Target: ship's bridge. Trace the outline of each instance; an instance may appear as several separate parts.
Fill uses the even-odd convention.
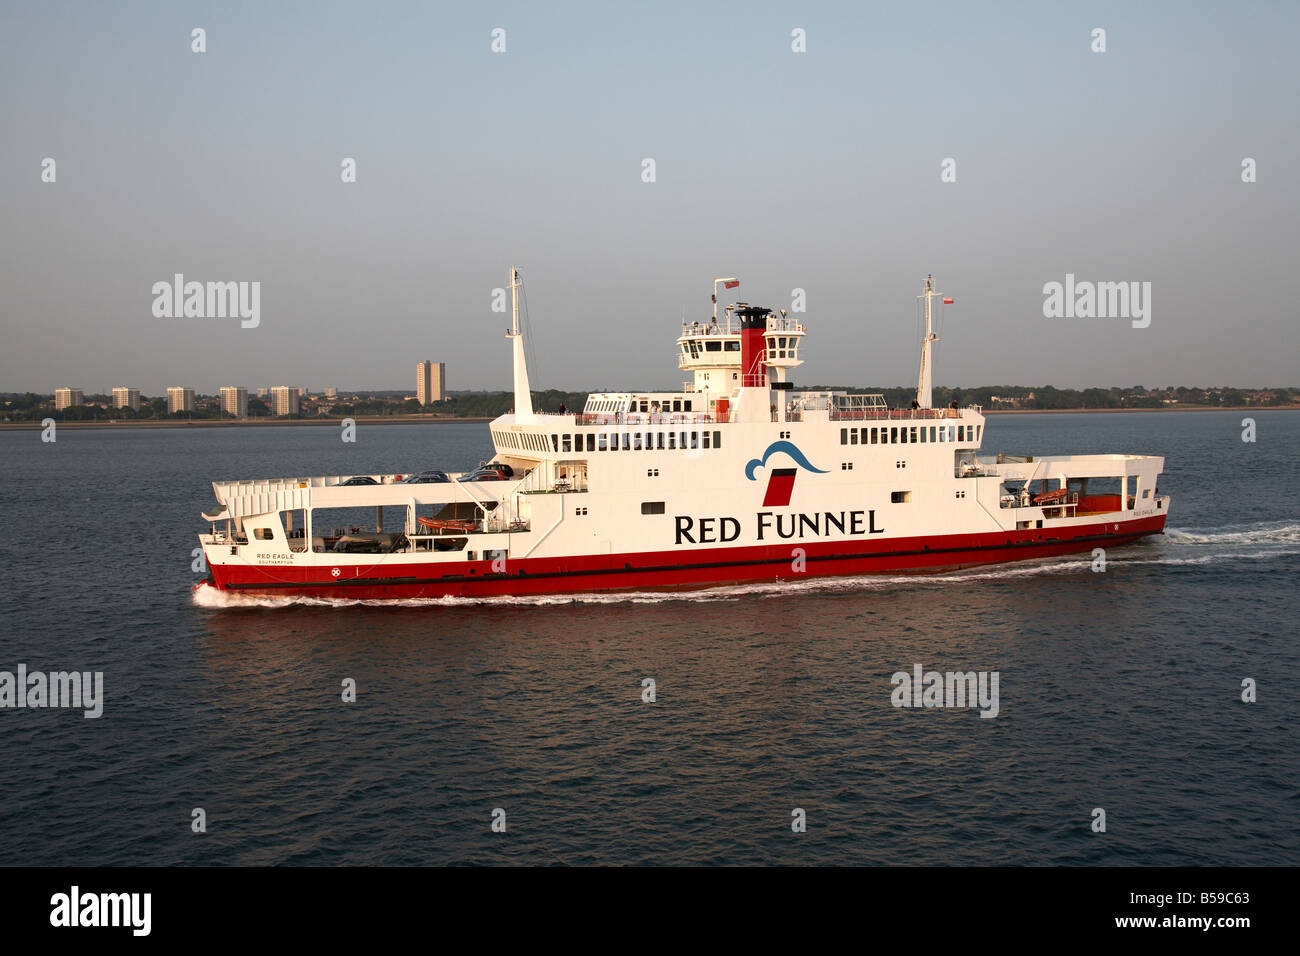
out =
[[[740,384],[742,347],[740,322],[732,315],[739,309],[749,308],[746,303],[738,302],[727,307],[723,318],[682,324],[682,332],[676,344],[676,355],[680,369],[693,372],[693,380],[683,384],[686,391],[729,393]],[[780,313],[766,316],[762,365],[776,371],[776,381],[785,381],[787,371],[802,364],[799,350],[807,328],[801,323]]]

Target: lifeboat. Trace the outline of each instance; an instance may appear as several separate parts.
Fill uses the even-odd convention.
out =
[[[1036,496],[1032,499],[1034,505],[1053,504],[1057,504],[1065,501],[1068,495],[1068,491],[1064,488],[1053,491],[1044,493]]]
[[[437,532],[446,531],[468,532],[477,530],[477,525],[474,521],[450,519],[436,519],[422,516],[417,518],[417,523],[424,528]]]

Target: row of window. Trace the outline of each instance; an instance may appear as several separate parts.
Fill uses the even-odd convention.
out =
[[[680,344],[683,354],[688,354],[692,357],[697,357],[704,352],[737,352],[741,351],[741,342],[736,339],[722,340],[714,339],[696,340],[692,339]]]
[[[675,412],[692,411],[692,399],[671,399],[665,398],[661,400],[646,398],[634,398],[627,400],[589,399],[584,410],[585,414],[614,414],[622,412],[640,412],[645,413],[655,410],[666,412],[671,411]]]
[[[565,453],[626,450],[717,449],[721,447],[721,432],[693,430],[677,432],[590,432],[583,434],[540,434],[507,432],[494,434],[498,447],[519,448],[532,451]]]
[[[874,444],[929,443],[978,443],[982,425],[890,426],[851,428],[841,428],[841,445]]]

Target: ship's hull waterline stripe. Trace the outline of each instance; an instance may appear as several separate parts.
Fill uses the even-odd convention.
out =
[[[436,577],[398,576],[386,577],[342,578],[314,581],[228,583],[217,587],[223,590],[252,590],[397,586],[432,585],[518,580],[531,581],[552,578],[647,574],[769,565],[789,564],[792,558],[784,556],[777,558],[754,558],[681,564],[632,566],[578,570],[531,572],[524,570],[502,573],[440,575]],[[1160,534],[1162,530],[1133,530],[1065,538],[1049,538],[997,544],[914,549],[894,551],[840,553],[819,555],[808,554],[804,558],[807,562],[828,561],[867,560],[960,553],[1006,551],[1032,547],[1048,548]]]

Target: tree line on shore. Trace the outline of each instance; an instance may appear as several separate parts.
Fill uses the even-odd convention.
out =
[[[937,408],[956,401],[962,406],[976,404],[988,410],[1157,409],[1175,407],[1284,407],[1300,403],[1300,388],[1173,387],[1150,389],[1144,387],[1071,389],[1048,386],[988,386],[956,388],[936,386],[933,391],[933,403]],[[513,393],[507,391],[455,392],[442,402],[423,404],[400,393],[362,393],[328,401],[316,395],[303,400],[298,414],[278,418],[292,420],[428,415],[458,418],[494,418],[513,409]],[[169,413],[165,397],[141,397],[139,410],[113,407],[110,395],[86,395],[86,403],[55,411],[53,396],[30,393],[0,393],[0,419],[11,421],[144,421],[231,420],[216,396],[197,396],[194,411]],[[534,408],[543,411],[581,411],[589,393],[547,390],[533,393]],[[881,392],[890,407],[908,408],[916,392],[909,386],[861,389],[818,385],[803,387],[807,390],[830,390],[856,393]],[[266,401],[250,395],[248,402],[249,419],[276,419]]]

